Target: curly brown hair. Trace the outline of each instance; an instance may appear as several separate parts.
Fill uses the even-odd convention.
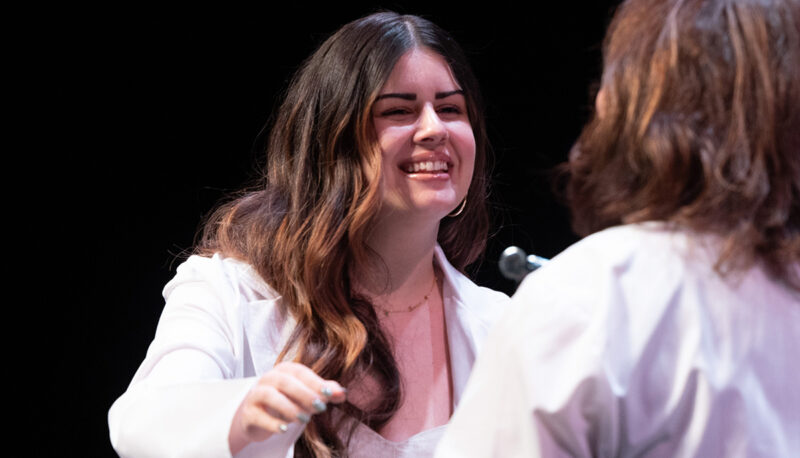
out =
[[[800,166],[800,3],[796,0],[628,0],[617,9],[604,42],[604,66],[595,116],[585,127],[569,155],[567,195],[573,215],[573,228],[582,236],[613,225],[651,220],[668,221],[691,230],[720,235],[725,240],[715,269],[723,275],[761,261],[774,278],[800,290]]]
[[[399,58],[413,48],[426,48],[444,57],[465,94],[467,110],[476,142],[475,167],[465,206],[461,216],[441,221],[437,240],[451,263],[461,271],[478,259],[484,249],[489,228],[487,162],[488,144],[478,83],[461,48],[447,33],[429,21],[419,17],[382,11],[346,24],[325,41],[297,72],[277,113],[267,147],[265,171],[257,186],[218,208],[205,223],[203,238],[195,251],[203,256],[219,252],[245,261],[254,266],[266,283],[282,296],[281,305],[297,324],[279,359],[292,359],[309,367],[323,378],[337,380],[346,385],[369,375],[380,385],[379,402],[361,409],[347,402],[313,418],[295,447],[295,456],[347,456],[347,447],[336,432],[343,426],[337,419],[354,418],[375,429],[386,423],[398,409],[401,392],[398,370],[387,339],[379,325],[373,306],[364,298],[353,293],[349,275],[354,266],[373,264],[375,255],[365,243],[380,208],[381,154],[372,122],[372,106]]]

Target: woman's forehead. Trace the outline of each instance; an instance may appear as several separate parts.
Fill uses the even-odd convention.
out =
[[[458,83],[449,64],[441,55],[427,48],[413,48],[402,55],[393,68],[389,77],[379,92],[381,94],[391,92],[402,92],[424,88],[430,89],[436,92],[445,92],[462,89]]]

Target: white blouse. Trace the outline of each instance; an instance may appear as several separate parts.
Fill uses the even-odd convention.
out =
[[[713,269],[718,243],[711,237],[698,237],[654,222],[606,229],[579,242],[527,277],[514,296],[509,314],[498,322],[476,364],[473,375],[437,451],[436,458],[569,456],[576,457],[800,457],[800,294],[770,279],[760,266],[722,279]]]
[[[108,418],[111,442],[118,455],[125,457],[229,457],[228,432],[236,409],[259,376],[272,368],[294,325],[292,318],[281,315],[278,294],[268,287],[248,264],[218,256],[208,258],[193,256],[178,267],[176,275],[164,288],[166,304],[148,352],[127,390],[111,407]],[[505,294],[477,286],[451,266],[438,246],[434,255],[443,274],[443,298],[450,356],[454,406],[458,404],[477,353],[491,326],[510,301]],[[351,442],[351,452],[356,456],[418,457],[431,456],[444,428],[436,428],[422,432],[402,442],[389,441],[361,424]],[[271,436],[267,441],[249,444],[236,456],[292,457],[294,443],[302,433],[302,425],[296,422],[289,425],[288,432]]]

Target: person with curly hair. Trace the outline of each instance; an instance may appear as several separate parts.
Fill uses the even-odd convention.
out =
[[[800,391],[796,389],[800,333],[800,4],[797,0],[627,0],[617,9],[604,41],[604,66],[594,114],[570,152],[566,190],[576,232],[586,236],[527,277],[513,296],[511,311],[496,325],[479,357],[462,401],[436,454],[438,458],[563,456],[776,457],[800,456]]]

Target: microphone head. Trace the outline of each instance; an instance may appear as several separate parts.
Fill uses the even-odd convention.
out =
[[[527,267],[527,257],[525,252],[517,246],[510,246],[501,253],[499,264],[499,268],[503,276],[514,281],[519,282],[529,273],[529,269]]]

